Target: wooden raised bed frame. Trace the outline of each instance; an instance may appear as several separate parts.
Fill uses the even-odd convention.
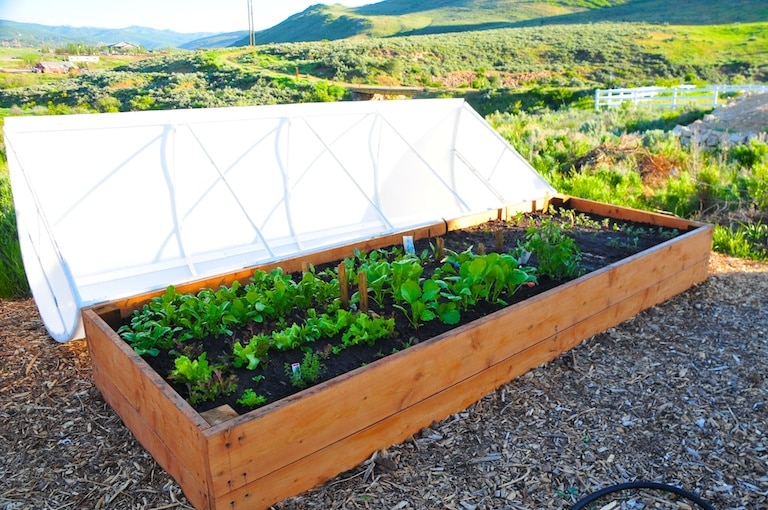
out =
[[[309,489],[361,463],[375,451],[404,440],[422,428],[465,408],[508,381],[572,348],[585,339],[683,291],[706,279],[713,227],[676,218],[562,196],[551,198],[555,205],[566,203],[577,211],[691,231],[662,244],[471,323],[272,404],[220,422],[198,413],[114,332],[119,320],[163,291],[115,301],[84,310],[83,315],[96,386],[138,440],[180,485],[191,504],[200,509],[260,509]],[[333,261],[351,255],[353,249],[369,250],[401,242],[402,233],[278,263],[287,271],[299,270],[302,264]],[[513,214],[522,208],[537,209],[535,203],[407,232],[418,238]],[[194,291],[250,278],[253,268],[232,274],[178,287],[180,291]]]

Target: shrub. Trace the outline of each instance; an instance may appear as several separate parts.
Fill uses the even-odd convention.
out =
[[[751,169],[763,162],[768,163],[768,143],[762,142],[758,140],[753,140],[747,145],[734,145],[729,151],[729,159],[735,162],[739,165],[746,168]]]

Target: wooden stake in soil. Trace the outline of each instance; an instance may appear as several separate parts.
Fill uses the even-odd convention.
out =
[[[545,193],[544,201],[542,207],[542,213],[546,213],[545,214],[549,212],[550,202],[550,196],[549,191]]]
[[[367,275],[364,270],[358,273],[358,280],[360,303],[360,309],[363,313],[367,313],[369,308],[368,305],[368,296],[367,279]]]
[[[437,237],[436,240],[436,257],[438,262],[443,260],[445,256],[444,239],[441,237]]]
[[[477,246],[478,254],[479,255],[484,255],[486,254],[486,250],[484,244],[482,243],[478,243],[478,248]]]
[[[349,308],[349,292],[347,276],[346,271],[346,266],[344,262],[340,262],[338,266],[338,273],[340,293],[340,297],[342,308],[347,309]]]
[[[495,251],[500,252],[502,252],[504,248],[504,232],[501,230],[496,230],[495,233]]]

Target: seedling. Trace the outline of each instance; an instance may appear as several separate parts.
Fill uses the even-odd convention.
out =
[[[580,264],[581,252],[573,239],[567,236],[560,225],[548,218],[544,218],[538,228],[530,227],[526,230],[526,239],[523,245],[523,249],[534,253],[538,260],[538,275],[543,276],[548,276],[554,279],[561,279],[580,276],[584,271]]]
[[[302,363],[286,364],[286,372],[292,385],[301,389],[305,388],[317,382],[325,371],[326,369],[320,360],[320,356],[309,349],[305,354]]]
[[[247,388],[236,402],[244,407],[253,408],[260,406],[266,403],[267,400],[265,396],[257,394],[253,389]]]

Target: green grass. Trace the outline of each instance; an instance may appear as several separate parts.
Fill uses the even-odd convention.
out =
[[[647,38],[637,42],[648,50],[664,54],[671,62],[679,63],[694,61],[699,65],[735,65],[748,68],[752,66],[761,67],[768,63],[768,39],[765,35],[768,31],[768,22],[760,23],[694,26],[661,26],[649,33]]]
[[[0,294],[0,298],[20,299],[31,296],[24,269],[19,244],[15,212],[13,205],[10,183],[7,173],[0,173],[0,247]]]

